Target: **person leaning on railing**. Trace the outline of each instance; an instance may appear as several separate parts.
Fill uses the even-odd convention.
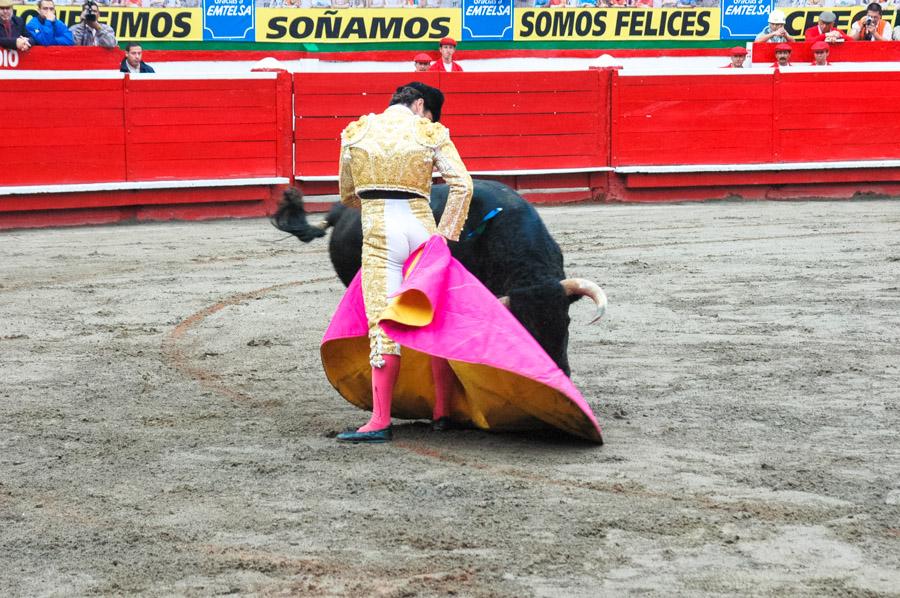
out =
[[[86,0],[82,7],[81,22],[69,28],[76,46],[98,46],[108,48],[116,47],[117,43],[113,29],[108,25],[100,22],[100,10],[98,4],[93,0]]]
[[[32,43],[23,20],[19,17],[13,14],[13,0],[0,0],[0,47],[9,49],[13,49],[23,52],[28,51],[31,47]]]

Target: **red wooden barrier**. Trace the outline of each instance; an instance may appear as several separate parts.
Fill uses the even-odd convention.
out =
[[[705,164],[716,163],[759,163],[773,161],[773,83],[771,74],[724,74],[665,76],[622,76],[617,73],[613,78],[612,93],[612,166]]]
[[[451,131],[452,137],[469,169],[475,171],[570,169],[607,166],[608,158],[608,72],[592,70],[583,72],[548,73],[540,72],[496,73],[399,73],[309,74],[295,75],[295,115],[296,172],[299,177],[337,176],[340,130],[361,114],[385,110],[394,89],[414,79],[441,88],[447,96],[440,119]]]
[[[834,63],[853,62],[900,62],[900,43],[888,41],[884,42],[851,42],[830,45],[829,60]],[[754,43],[752,50],[753,63],[755,68],[774,63],[774,47],[778,44],[770,43]],[[790,43],[792,48],[791,59],[792,64],[810,64],[813,58],[809,43],[801,42]]]
[[[5,111],[4,168],[0,173],[0,227],[46,225],[127,220],[263,215],[292,174],[291,127],[291,77],[286,73],[263,73],[209,78],[145,75],[131,77],[111,72],[108,76],[65,74],[5,77],[0,96]]]
[[[276,175],[277,167],[276,85],[273,74],[264,73],[256,76],[267,78],[211,79],[163,79],[150,75],[131,78],[125,84],[128,169],[128,180],[239,178]]]
[[[48,79],[5,79],[0,87],[0,104],[3,110],[3,152],[4,166],[0,175],[0,185],[27,185],[51,182],[56,184],[125,180],[125,140],[123,118],[123,79],[117,75],[103,80],[86,74],[84,78]]]
[[[831,72],[823,71],[799,73],[787,71],[778,74],[775,81],[777,117],[774,124],[775,135],[779,141],[778,162],[800,162],[857,160],[900,159],[900,146],[895,141],[900,135],[898,108],[900,104],[900,79],[895,72]],[[867,92],[878,89],[877,99]]]

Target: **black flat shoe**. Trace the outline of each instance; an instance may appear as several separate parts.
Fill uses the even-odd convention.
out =
[[[366,432],[361,432],[350,430],[338,434],[336,438],[339,442],[362,443],[367,443],[371,444],[388,442],[392,440],[392,428],[389,426],[381,430],[370,431]]]
[[[433,421],[431,425],[433,431],[441,432],[453,430],[458,428],[459,426],[452,421],[450,417],[445,416]]]

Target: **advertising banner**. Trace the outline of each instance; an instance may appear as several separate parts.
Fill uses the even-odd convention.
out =
[[[719,40],[719,8],[701,9],[625,9],[567,8],[550,10],[544,9],[524,9],[515,11],[516,25],[514,40],[519,41],[647,41],[651,40],[668,41],[686,41]]]
[[[721,39],[752,39],[767,25],[768,15],[772,9],[771,0],[721,0]]]
[[[416,10],[394,9],[347,9],[343,10],[315,9],[259,9],[257,13],[256,42],[311,43],[406,42],[438,41],[447,35],[460,40],[462,11],[458,9],[422,9]]]
[[[234,41],[255,41],[255,13],[256,9],[254,0],[203,0],[203,39],[207,41],[211,40]]]
[[[202,11],[198,8],[168,9],[157,8],[149,9],[103,6],[100,10],[100,21],[113,27],[118,42],[137,41],[202,41]],[[72,26],[80,21],[82,10],[80,5],[74,6],[56,6],[57,18],[68,26]],[[15,14],[23,17],[26,22],[37,15],[36,5],[15,6]]]
[[[464,0],[462,8],[462,40],[467,41],[512,41],[514,21],[513,14],[513,0]]]

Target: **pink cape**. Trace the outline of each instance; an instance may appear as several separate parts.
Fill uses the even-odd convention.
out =
[[[392,415],[397,418],[428,419],[435,400],[428,355],[447,359],[457,378],[451,401],[451,417],[457,422],[491,430],[534,429],[549,425],[593,442],[602,443],[601,430],[588,404],[570,380],[523,327],[486,287],[453,258],[442,239],[434,237],[412,254],[404,267],[405,279],[379,321],[386,334],[402,346],[401,369],[393,396]],[[362,408],[371,410],[371,375],[369,361],[368,328],[358,272],[345,294],[322,340],[321,353],[327,378],[345,399]]]

